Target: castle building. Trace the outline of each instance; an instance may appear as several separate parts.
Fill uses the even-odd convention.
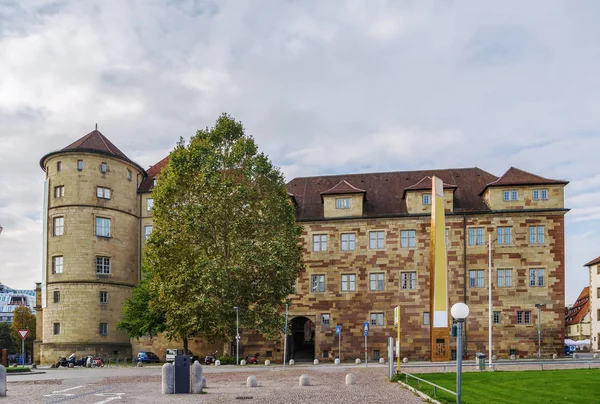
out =
[[[589,295],[590,307],[589,314],[591,322],[591,328],[590,332],[591,336],[591,348],[594,352],[600,350],[600,257],[597,257],[584,265],[588,267],[590,280],[589,287]]]
[[[385,356],[388,336],[395,336],[393,308],[400,305],[401,355],[413,359],[430,359],[429,266],[432,175],[443,179],[450,305],[465,301],[471,310],[466,322],[465,353],[488,352],[488,318],[492,317],[493,353],[500,357],[537,355],[537,304],[545,304],[541,312],[543,354],[562,353],[565,332],[564,291],[564,189],[567,181],[547,179],[512,167],[501,178],[477,168],[358,174],[294,178],[288,184],[288,194],[295,207],[297,220],[303,227],[305,270],[298,279],[290,307],[291,331],[287,343],[287,358],[302,360],[364,357],[363,323],[369,322],[368,355],[370,360]],[[152,232],[152,189],[169,158],[165,158],[146,171],[123,154],[97,130],[61,150],[45,155],[40,164],[46,173],[45,200],[44,266],[38,317],[42,332],[38,332],[36,362],[48,363],[67,352],[96,352],[103,356],[129,357],[141,350],[152,350],[161,356],[166,348],[179,347],[163,338],[132,340],[115,328],[123,303],[139,280],[141,256],[146,237]],[[242,331],[241,348],[247,353],[261,352],[262,358],[283,359],[284,340],[268,341],[248,330]],[[488,235],[492,235],[492,314],[488,310]],[[190,348],[199,355],[215,348],[199,338],[190,340]],[[452,358],[457,355],[454,344],[446,350]],[[341,353],[335,326],[341,326]],[[232,352],[228,342],[218,351]]]
[[[565,319],[566,331],[565,338],[575,341],[585,340],[589,340],[591,335],[590,290],[589,286],[586,286],[582,291],[573,305],[567,312],[565,315]]]

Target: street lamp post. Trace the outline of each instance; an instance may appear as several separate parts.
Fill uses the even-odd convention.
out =
[[[239,307],[235,305],[234,309],[236,310],[236,365],[239,365],[239,338],[240,340],[239,331]]]
[[[451,308],[451,314],[457,322],[457,354],[456,387],[456,400],[457,404],[460,404],[461,400],[462,374],[462,347],[463,325],[465,320],[469,313],[469,307],[464,303],[460,302],[455,304]]]
[[[545,304],[541,303],[537,303],[539,304],[535,304],[535,306],[538,310],[538,358],[541,359],[541,308],[545,306]]]

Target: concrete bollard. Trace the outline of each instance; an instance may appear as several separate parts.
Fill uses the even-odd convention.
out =
[[[318,359],[314,359],[313,364],[315,365],[319,365],[319,360]]]
[[[270,360],[266,359],[268,360],[264,360],[266,361],[264,362],[265,366],[269,366],[270,364]]]
[[[220,360],[216,360],[215,363],[215,365],[216,367],[221,365]]]
[[[6,368],[2,365],[0,365],[0,396],[6,396],[7,386],[7,375]]]
[[[304,374],[299,377],[299,386],[309,386],[310,384],[310,378],[308,375]]]
[[[577,353],[575,353],[572,355],[573,359],[579,359],[579,354]]]
[[[337,365],[341,365],[339,364],[341,363],[339,358],[336,358],[334,362],[336,366]]]
[[[593,355],[593,359],[598,359],[599,358],[599,354],[598,353],[594,353]]]
[[[379,361],[380,364],[385,364],[385,359],[384,358],[380,358]]]
[[[354,374],[350,373],[346,375],[345,380],[345,384],[348,385],[354,385],[356,382],[356,378]]]
[[[492,359],[493,361],[497,361],[498,359],[496,355],[492,355]]]
[[[246,364],[246,360],[242,359],[240,362],[240,364],[241,366],[245,366]]]
[[[37,364],[33,363],[31,366],[31,369],[37,369]]]
[[[360,364],[361,362],[360,358],[356,358],[355,360],[355,364]]]
[[[402,360],[403,363],[408,363],[408,358],[406,357],[405,356]]]
[[[74,363],[69,363],[68,366],[68,368],[74,368]]]
[[[252,387],[257,387],[257,381],[256,376],[248,376],[246,384],[246,386],[251,388]]]
[[[205,376],[202,376],[201,380],[202,384],[202,389],[208,388],[207,387],[207,380]]]
[[[289,365],[291,366],[295,364],[295,363],[294,359],[290,359],[289,361]]]
[[[142,362],[137,362],[137,367],[142,367],[143,366]]]
[[[514,355],[510,355],[510,359],[512,360],[516,360],[516,356]]]
[[[162,367],[162,394],[174,394],[174,366],[170,363],[165,363]]]
[[[192,394],[201,394],[203,389],[202,384],[202,377],[203,369],[199,362],[195,361],[192,365],[190,370],[191,374],[191,379],[190,377],[191,385],[191,390]]]
[[[558,356],[556,353],[552,355],[552,359],[557,359],[558,357]]]

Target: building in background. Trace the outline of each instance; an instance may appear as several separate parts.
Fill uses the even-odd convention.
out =
[[[566,332],[565,338],[575,341],[589,340],[591,335],[591,314],[590,289],[587,285],[582,291],[576,301],[568,311],[565,318]]]
[[[468,355],[488,350],[488,235],[492,235],[493,352],[500,357],[537,355],[537,304],[546,304],[541,313],[543,354],[562,353],[565,332],[564,293],[564,189],[567,181],[547,179],[512,167],[500,178],[478,168],[455,169],[356,174],[295,178],[287,184],[290,201],[295,205],[297,221],[305,228],[302,236],[306,270],[300,275],[290,308],[291,331],[287,357],[299,360],[332,359],[338,356],[336,325],[342,326],[342,361],[364,356],[363,323],[369,322],[368,356],[374,360],[385,356],[388,336],[394,336],[393,307],[401,305],[401,355],[414,359],[430,359],[429,267],[431,190],[431,176],[443,179],[448,259],[450,305],[462,300],[471,307],[465,330],[465,350]],[[129,341],[124,333],[115,329],[123,302],[140,279],[140,262],[145,240],[152,231],[152,189],[169,159],[165,158],[145,171],[114,146],[106,137],[96,130],[61,150],[45,155],[40,164],[46,173],[45,200],[44,264],[38,316],[42,332],[38,332],[36,362],[49,363],[68,352],[85,353],[94,352],[105,357],[129,357],[141,350],[151,350],[162,356],[167,348],[179,348],[182,344],[159,337]],[[283,338],[270,342],[246,329],[239,344],[246,353],[260,352],[262,358],[283,359]],[[190,349],[199,355],[215,350],[230,352],[230,343],[209,344],[201,338],[190,339]]]
[[[598,257],[584,265],[588,268],[589,272],[590,284],[589,288],[590,306],[591,328],[590,332],[591,336],[590,341],[592,350],[596,351],[600,350],[599,346],[600,340],[600,257]]]
[[[0,283],[0,322],[6,322],[12,324],[13,320],[13,313],[16,308],[20,306],[27,306],[35,316],[36,313],[35,308],[35,290],[16,290]]]

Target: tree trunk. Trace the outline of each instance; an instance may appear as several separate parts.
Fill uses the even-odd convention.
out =
[[[188,339],[189,338],[185,337],[184,336],[183,341],[184,355],[188,355]]]

